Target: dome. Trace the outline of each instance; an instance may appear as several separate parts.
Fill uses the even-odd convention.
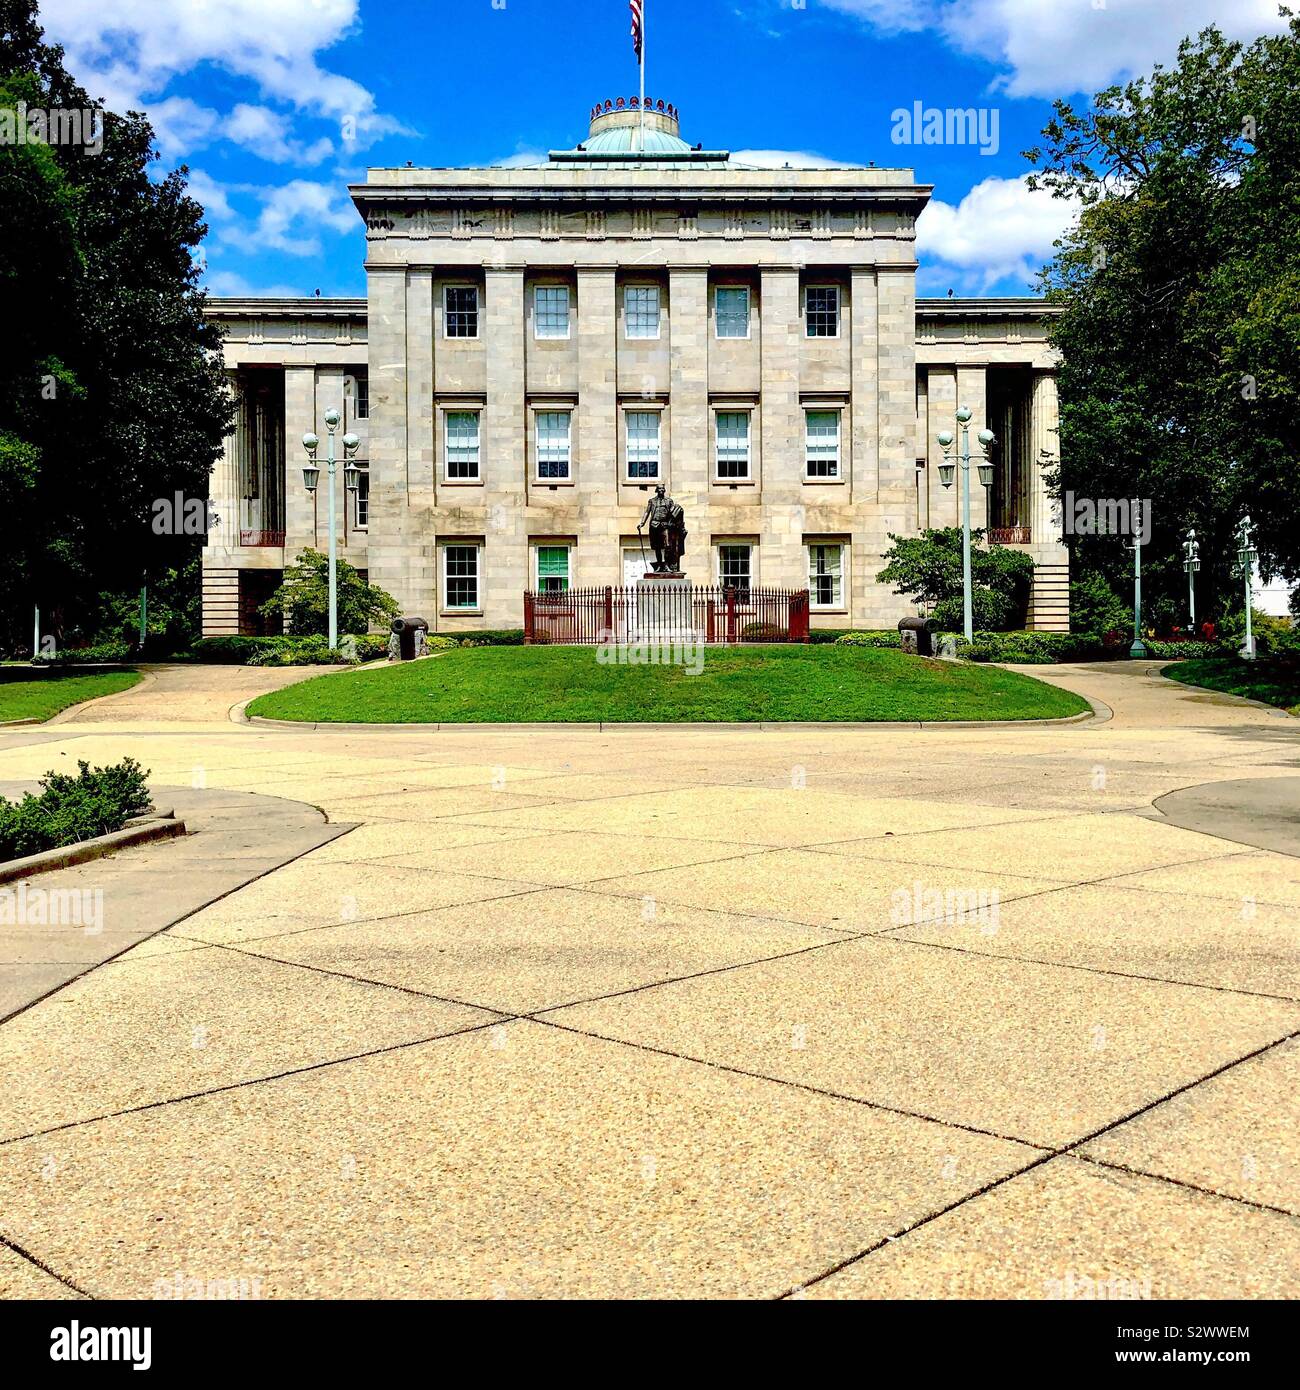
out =
[[[690,145],[681,137],[678,110],[672,104],[647,98],[632,97],[605,101],[591,109],[589,138],[573,150],[551,151],[550,160],[571,163],[652,163],[656,161],[726,162],[726,152],[706,151]]]
[[[590,137],[582,147],[590,154],[688,154],[691,148],[680,136],[650,125],[642,132],[638,124],[611,126]]]

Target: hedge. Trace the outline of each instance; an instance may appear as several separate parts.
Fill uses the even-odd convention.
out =
[[[886,630],[876,631],[863,630],[846,632],[834,639],[835,645],[858,646],[881,648],[900,649],[902,644],[899,632]]]

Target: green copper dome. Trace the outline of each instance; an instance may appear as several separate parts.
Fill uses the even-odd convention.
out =
[[[661,161],[717,162],[727,160],[726,152],[704,151],[681,138],[677,108],[668,103],[646,98],[643,106],[637,96],[599,104],[591,110],[589,138],[573,150],[551,151],[550,160],[569,163],[600,162],[627,164]]]
[[[592,154],[685,154],[690,152],[690,146],[680,136],[649,126],[642,132],[637,125],[609,127],[584,142],[583,149]]]

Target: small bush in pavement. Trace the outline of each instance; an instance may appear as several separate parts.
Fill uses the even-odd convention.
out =
[[[41,783],[40,794],[27,794],[17,803],[0,798],[0,860],[18,858],[69,845],[122,829],[128,820],[149,810],[152,804],[147,784],[148,772],[129,757],[121,763],[107,768],[91,768],[87,762],[79,761],[77,775],[49,772]]]

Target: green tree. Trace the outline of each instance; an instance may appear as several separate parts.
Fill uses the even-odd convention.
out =
[[[896,593],[909,596],[928,609],[932,620],[940,630],[961,630],[964,621],[963,592],[962,531],[958,528],[928,529],[918,537],[888,536],[891,544],[885,554],[886,564],[877,577],[879,582],[892,584]],[[983,631],[1002,631],[1023,628],[1035,568],[1029,555],[1003,546],[982,547],[983,530],[971,531],[972,609],[975,629]]]
[[[79,144],[0,146],[0,286],[11,309],[0,349],[0,503],[5,506],[6,544],[0,612],[0,644],[17,647],[29,637],[33,603],[59,635],[96,626],[100,593],[138,592],[141,583],[185,567],[201,547],[201,538],[154,535],[150,523],[156,497],[207,497],[209,475],[233,416],[233,400],[220,359],[221,332],[205,321],[193,252],[206,232],[201,207],[186,195],[184,169],[155,180],[151,125],[140,115],[105,113],[102,151]],[[0,107],[90,108],[94,103],[63,68],[62,49],[44,43],[32,0],[0,0]]]
[[[1289,575],[1300,573],[1300,469],[1300,278],[1293,265],[1300,229],[1300,23],[1290,17],[1288,32],[1246,45],[1228,42],[1214,27],[1183,43],[1174,66],[1099,93],[1088,111],[1059,102],[1039,148],[1028,151],[1032,185],[1080,201],[1081,215],[1042,278],[1048,297],[1065,307],[1051,335],[1062,356],[1059,490],[1090,498],[1150,498],[1152,505],[1152,542],[1143,551],[1143,590],[1156,624],[1187,621],[1181,542],[1191,526],[1201,539],[1200,611],[1207,616],[1239,604],[1232,529],[1246,511],[1256,520],[1263,567]],[[1132,559],[1116,537],[1080,536],[1069,539],[1076,567],[1103,575],[1116,594],[1129,591]]]
[[[265,615],[284,618],[288,634],[296,637],[327,634],[329,598],[327,554],[306,548],[297,557],[296,561],[285,569],[282,583],[260,609]],[[342,560],[337,560],[338,630],[340,634],[364,635],[374,625],[385,624],[399,613],[398,604],[386,591],[366,582],[354,567]]]

